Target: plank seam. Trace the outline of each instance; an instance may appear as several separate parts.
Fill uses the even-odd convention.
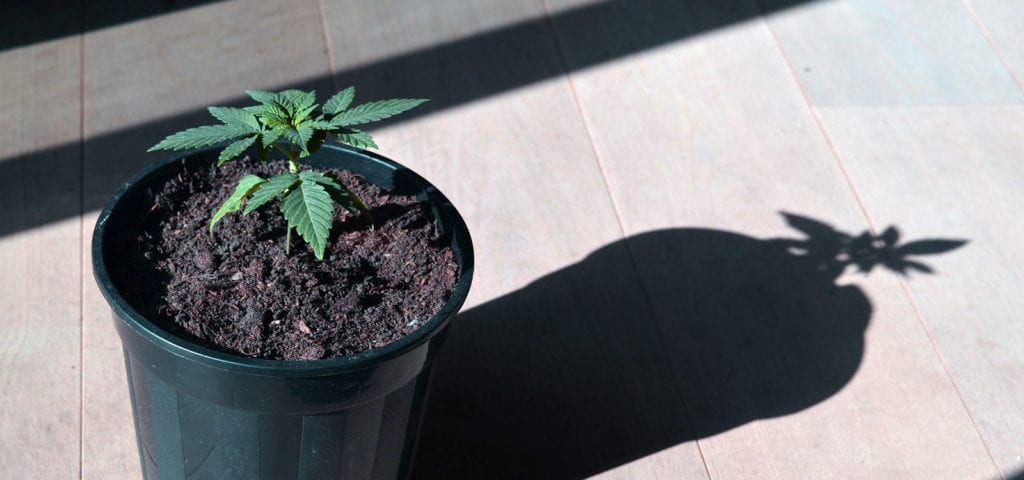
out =
[[[79,406],[78,479],[84,478],[85,454],[85,429],[84,368],[85,344],[84,340],[85,320],[85,311],[84,306],[86,269],[84,249],[87,247],[85,231],[85,195],[84,168],[85,146],[85,47],[85,0],[79,0],[80,23],[79,28],[79,132],[78,156],[79,198],[79,268]]]
[[[326,19],[325,8],[322,0],[316,0],[321,27],[321,28],[329,72],[334,90],[338,91],[338,80],[335,74],[335,67],[333,57],[333,47],[331,42]]]
[[[981,21],[974,10],[970,5],[967,0],[961,0],[960,2],[975,26],[987,42],[1003,66],[1007,71],[1019,89],[1024,93],[1024,83],[1007,61],[999,47],[995,43],[987,29]]]
[[[901,288],[908,300],[942,366],[950,380],[955,392],[964,408],[970,422],[990,459],[991,460],[1000,480],[1006,480],[1005,474],[994,456],[988,443],[981,432],[980,427],[972,411],[968,406],[966,399],[952,373],[952,370],[945,358],[930,328],[925,320],[922,312],[912,294],[906,281],[906,275],[900,274],[896,276]]]
[[[629,241],[620,208],[613,194],[607,171],[603,162],[577,88],[555,25],[551,13],[547,0],[541,0],[546,20],[569,88],[579,117],[591,148],[594,159],[606,191],[607,198],[612,207],[631,266],[644,297],[646,307],[651,319],[658,319],[648,288],[645,284],[634,253]],[[713,478],[699,438],[694,435],[694,443],[697,448],[706,476],[709,480]],[[667,356],[668,349],[659,322],[655,321],[654,326],[658,334],[658,340],[662,353]],[[681,393],[682,389],[674,375],[672,381],[675,390],[677,399],[681,401],[685,398]],[[696,432],[695,425],[690,425],[691,431]]]
[[[755,0],[755,5],[761,14],[761,18],[792,79],[814,119],[857,203],[873,236],[877,236],[878,232],[874,222],[852,177],[847,170],[843,157],[836,146],[806,87],[800,79],[776,32],[764,12],[759,1]],[[985,451],[997,472],[1001,480],[1006,480],[996,460],[988,443],[982,434],[977,421],[962,392],[957,381],[940,348],[910,291],[903,275],[897,275],[898,282],[931,346],[972,426]]]

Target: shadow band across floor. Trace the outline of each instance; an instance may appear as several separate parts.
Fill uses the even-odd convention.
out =
[[[871,301],[857,285],[836,285],[837,277],[851,267],[867,272],[878,266],[901,272],[931,270],[910,256],[948,252],[963,245],[964,241],[932,239],[899,244],[899,232],[893,227],[878,235],[848,235],[809,218],[784,213],[787,222],[807,237],[800,239],[759,239],[736,233],[710,229],[682,228],[648,232],[605,246],[577,263],[542,277],[527,286],[462,313],[453,322],[446,345],[436,362],[414,478],[476,479],[483,478],[572,479],[596,474],[681,443],[720,433],[756,420],[798,412],[831,397],[853,378],[864,353],[864,334],[872,316]]]

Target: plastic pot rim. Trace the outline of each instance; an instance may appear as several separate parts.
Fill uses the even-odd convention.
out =
[[[100,214],[94,229],[91,248],[93,272],[96,283],[117,317],[143,337],[163,349],[183,358],[217,368],[257,375],[284,377],[312,377],[332,375],[369,368],[413,350],[434,336],[460,309],[467,297],[474,270],[474,256],[471,239],[464,220],[448,199],[428,181],[403,165],[380,155],[353,147],[325,143],[320,150],[337,150],[345,154],[358,156],[387,170],[396,171],[400,170],[409,175],[429,192],[431,206],[439,210],[437,221],[447,215],[451,220],[451,235],[460,237],[466,241],[455,252],[460,274],[452,294],[441,310],[413,332],[389,344],[352,355],[316,360],[274,360],[248,357],[219,351],[202,346],[167,332],[139,313],[118,291],[107,269],[103,246],[108,221],[124,196],[174,162],[182,162],[209,149],[187,151],[154,163],[123,184],[107,202]]]

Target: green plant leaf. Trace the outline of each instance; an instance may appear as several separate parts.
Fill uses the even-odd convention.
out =
[[[252,136],[239,140],[229,145],[220,153],[217,164],[219,166],[228,161],[238,156],[253,144],[257,138],[256,135],[252,135]]]
[[[285,132],[285,128],[273,128],[264,131],[262,135],[261,142],[264,147],[269,147],[281,137]]]
[[[278,104],[278,94],[273,92],[257,90],[246,90],[246,94],[250,96],[253,99],[265,105],[270,104]]]
[[[298,185],[285,195],[281,204],[281,210],[290,228],[295,228],[296,232],[312,247],[315,257],[319,260],[323,260],[324,251],[333,219],[334,206],[331,198],[322,185],[312,181],[300,181]]]
[[[332,125],[339,127],[351,125],[355,125],[377,121],[393,116],[411,109],[427,101],[427,99],[390,99],[386,100],[374,101],[362,104],[339,113],[331,119]]]
[[[191,128],[178,132],[167,137],[156,145],[146,151],[165,150],[183,150],[217,144],[251,133],[244,128],[236,125],[212,125]]]
[[[312,171],[306,171],[302,173],[307,175],[306,180],[314,181],[323,185],[333,200],[347,210],[353,213],[363,213],[372,225],[373,220],[369,209],[360,197],[346,187],[342,181],[334,174],[329,172],[323,173]]]
[[[371,148],[376,149],[378,147],[368,133],[357,129],[343,129],[334,135],[340,141],[358,148]]]
[[[305,151],[307,148],[309,143],[312,138],[314,133],[314,129],[310,126],[306,125],[302,125],[295,129],[299,142],[295,142]]]
[[[333,115],[344,110],[349,107],[355,96],[355,86],[350,86],[331,97],[323,106],[323,111],[328,114]]]
[[[326,138],[327,132],[323,130],[318,130],[314,128],[314,132],[306,148],[300,154],[300,158],[304,158],[316,152],[322,145]]]
[[[315,102],[316,96],[314,91],[305,91],[294,89],[289,89],[279,93],[278,98],[279,102],[284,102],[289,103],[292,110],[297,112],[312,106]]]
[[[329,121],[319,120],[311,120],[303,124],[307,125],[315,129],[327,131],[334,130],[335,128]]]
[[[221,107],[212,106],[208,108],[209,113],[226,124],[243,126],[248,127],[254,132],[258,132],[260,128],[259,122],[254,114],[241,108]]]
[[[253,193],[253,191],[265,182],[266,180],[256,175],[247,175],[240,180],[234,192],[214,214],[210,221],[209,228],[210,233],[212,236],[214,227],[221,218],[228,213],[237,211],[240,207],[241,201]]]
[[[293,117],[293,123],[297,125],[300,124],[307,119],[312,112],[316,109],[317,105],[314,104],[297,111]]]
[[[260,185],[258,189],[254,191],[243,212],[243,215],[247,215],[276,197],[285,192],[295,184],[299,178],[295,173],[290,172],[286,172],[270,178],[264,183]]]
[[[263,105],[263,112],[260,116],[264,123],[274,127],[287,127],[291,125],[289,113],[281,106],[274,104]]]

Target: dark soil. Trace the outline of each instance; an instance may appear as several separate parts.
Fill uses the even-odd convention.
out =
[[[121,258],[119,287],[133,307],[168,331],[217,350],[258,358],[304,360],[349,355],[388,344],[414,331],[437,312],[449,298],[457,279],[457,267],[450,249],[438,236],[430,210],[413,197],[390,194],[346,171],[334,172],[370,206],[375,224],[373,229],[363,217],[336,206],[334,223],[323,262],[316,260],[309,246],[293,231],[290,256],[285,253],[286,223],[275,201],[243,217],[240,213],[228,214],[218,224],[212,237],[207,226],[213,211],[231,194],[239,178],[251,172],[265,177],[287,170],[285,161],[264,164],[247,159],[228,163],[219,168],[192,169],[173,179],[154,195],[154,207],[142,222]]]

